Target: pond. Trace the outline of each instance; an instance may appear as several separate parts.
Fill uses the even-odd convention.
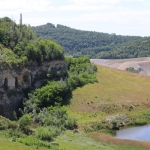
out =
[[[141,141],[150,141],[150,125],[143,125],[145,126],[135,127],[127,128],[116,131],[116,135],[115,138],[124,139],[140,140]]]

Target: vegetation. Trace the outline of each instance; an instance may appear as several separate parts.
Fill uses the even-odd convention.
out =
[[[119,35],[109,34],[97,32],[85,31],[78,30],[74,29],[61,25],[57,25],[56,27],[52,24],[51,23],[47,23],[46,25],[37,26],[32,28],[37,34],[38,38],[44,38],[53,40],[57,42],[64,47],[65,53],[66,55],[70,55],[74,57],[78,57],[84,55],[88,56],[90,58],[96,58],[113,59],[130,58],[145,57],[150,56],[150,47],[149,42],[150,44],[150,38],[148,37],[123,36]]]
[[[126,68],[126,71],[136,73],[141,73],[139,72],[143,69],[140,68],[136,70],[132,67],[128,67],[130,68]]]
[[[4,63],[4,62],[8,64],[10,66],[13,64],[17,64],[19,63],[23,65],[26,65],[30,63],[31,62],[36,62],[40,65],[42,62],[43,61],[60,60],[64,59],[64,57],[63,50],[61,46],[55,42],[48,40],[38,40],[33,30],[31,30],[30,26],[22,25],[18,25],[13,21],[7,17],[3,17],[5,18],[0,18],[0,61]]]
[[[30,99],[31,102],[35,104],[39,107],[41,108],[49,106],[53,106],[62,105],[66,103],[66,99],[70,94],[71,96],[71,92],[78,87],[84,86],[85,85],[89,83],[93,83],[97,81],[95,71],[96,73],[97,69],[95,65],[90,63],[90,62],[89,58],[85,57],[75,58],[67,57],[66,60],[69,71],[68,73],[69,77],[64,80],[56,81],[49,81],[47,85],[41,88],[37,89],[34,93],[29,95]]]
[[[51,81],[46,85],[38,89],[34,92],[29,94],[29,99],[25,99],[24,102],[23,109],[19,109],[18,115],[19,119],[15,126],[13,130],[4,122],[0,123],[2,124],[1,130],[8,130],[8,137],[12,137],[14,141],[20,142],[26,144],[24,145],[51,148],[54,146],[50,143],[59,135],[67,130],[73,130],[77,128],[77,122],[75,118],[69,116],[65,109],[62,106],[68,102],[70,102],[66,100],[71,96],[73,90],[86,84],[90,83],[94,83],[96,81],[96,75],[97,67],[93,64],[91,64],[89,58],[86,57],[74,58],[67,57],[66,59],[68,70],[69,68],[68,74],[68,78],[58,81]],[[17,119],[16,113],[14,113],[15,119]],[[59,147],[57,145],[56,149]]]
[[[0,149],[25,149],[43,149],[64,150],[89,149],[96,150],[101,149],[105,150],[112,149],[117,150],[124,149],[122,150],[132,149],[141,150],[149,148],[150,144],[140,142],[140,144],[134,142],[114,139],[104,133],[112,134],[114,130],[118,129],[125,125],[129,126],[134,125],[143,125],[150,122],[150,114],[148,110],[150,102],[149,101],[149,92],[146,90],[150,88],[149,83],[149,77],[141,76],[129,72],[141,71],[133,68],[127,68],[127,72],[112,69],[91,64],[89,58],[84,56],[77,58],[65,57],[68,69],[68,73],[66,73],[60,81],[56,78],[61,76],[62,72],[58,70],[48,70],[47,76],[50,80],[46,85],[29,94],[27,99],[25,99],[22,107],[18,111],[13,113],[15,121],[11,121],[3,117],[0,117]],[[6,17],[1,19],[0,20],[0,42],[1,60],[11,66],[12,64],[18,65],[19,63],[26,65],[29,63],[36,62],[40,65],[43,61],[47,61],[64,59],[63,50],[61,46],[53,41],[45,40],[38,40],[29,26],[21,25],[16,25],[13,21]],[[105,49],[107,41],[112,47],[116,47],[108,42],[113,36],[117,45],[124,46],[121,43],[140,39],[140,37],[118,37],[115,35],[99,34],[110,38],[103,42]],[[58,25],[57,28],[66,28],[66,33],[72,29]],[[123,121],[117,118],[116,116],[123,116]],[[49,24],[50,28],[56,29],[53,25]],[[79,56],[79,53],[74,55],[75,57]],[[95,34],[92,32],[85,32],[91,34]],[[42,73],[39,78],[43,77]],[[23,80],[27,80],[25,76]]]

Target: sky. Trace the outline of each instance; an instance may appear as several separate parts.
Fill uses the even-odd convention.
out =
[[[108,33],[114,33],[118,35],[125,35],[146,36],[150,36],[150,0],[0,0],[0,18],[7,16],[12,19],[18,24],[19,23],[20,13],[22,14],[23,18],[23,24],[30,24],[31,26],[35,26],[42,25],[47,23],[51,23],[55,25],[59,24],[67,26],[73,28],[82,30],[93,31]]]

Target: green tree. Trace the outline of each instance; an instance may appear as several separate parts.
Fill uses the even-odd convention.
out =
[[[20,128],[24,130],[25,129],[29,128],[30,123],[31,125],[32,120],[30,115],[28,114],[23,115],[21,118],[20,118],[18,122],[19,122]]]

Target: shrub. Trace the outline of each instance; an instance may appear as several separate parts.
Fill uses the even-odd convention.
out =
[[[23,128],[31,124],[32,120],[30,115],[28,114],[23,115],[21,118],[20,118],[18,122],[19,122],[20,127]]]
[[[18,138],[17,141],[21,143],[25,143],[23,144],[30,146],[34,145],[36,146],[38,147],[36,148],[41,147],[51,148],[51,144],[47,142],[42,141],[34,137],[30,136],[29,136],[25,138]]]
[[[4,130],[8,129],[8,125],[9,127],[8,122],[9,121],[7,121],[3,119],[1,120],[0,121],[0,130]]]
[[[38,129],[37,127],[36,133],[35,133],[37,138],[39,138],[41,140],[47,141],[51,141],[53,139],[53,135],[52,134],[48,129],[43,127],[39,127]]]
[[[135,121],[135,125],[143,125],[147,124],[147,121],[143,119],[136,119]]]

